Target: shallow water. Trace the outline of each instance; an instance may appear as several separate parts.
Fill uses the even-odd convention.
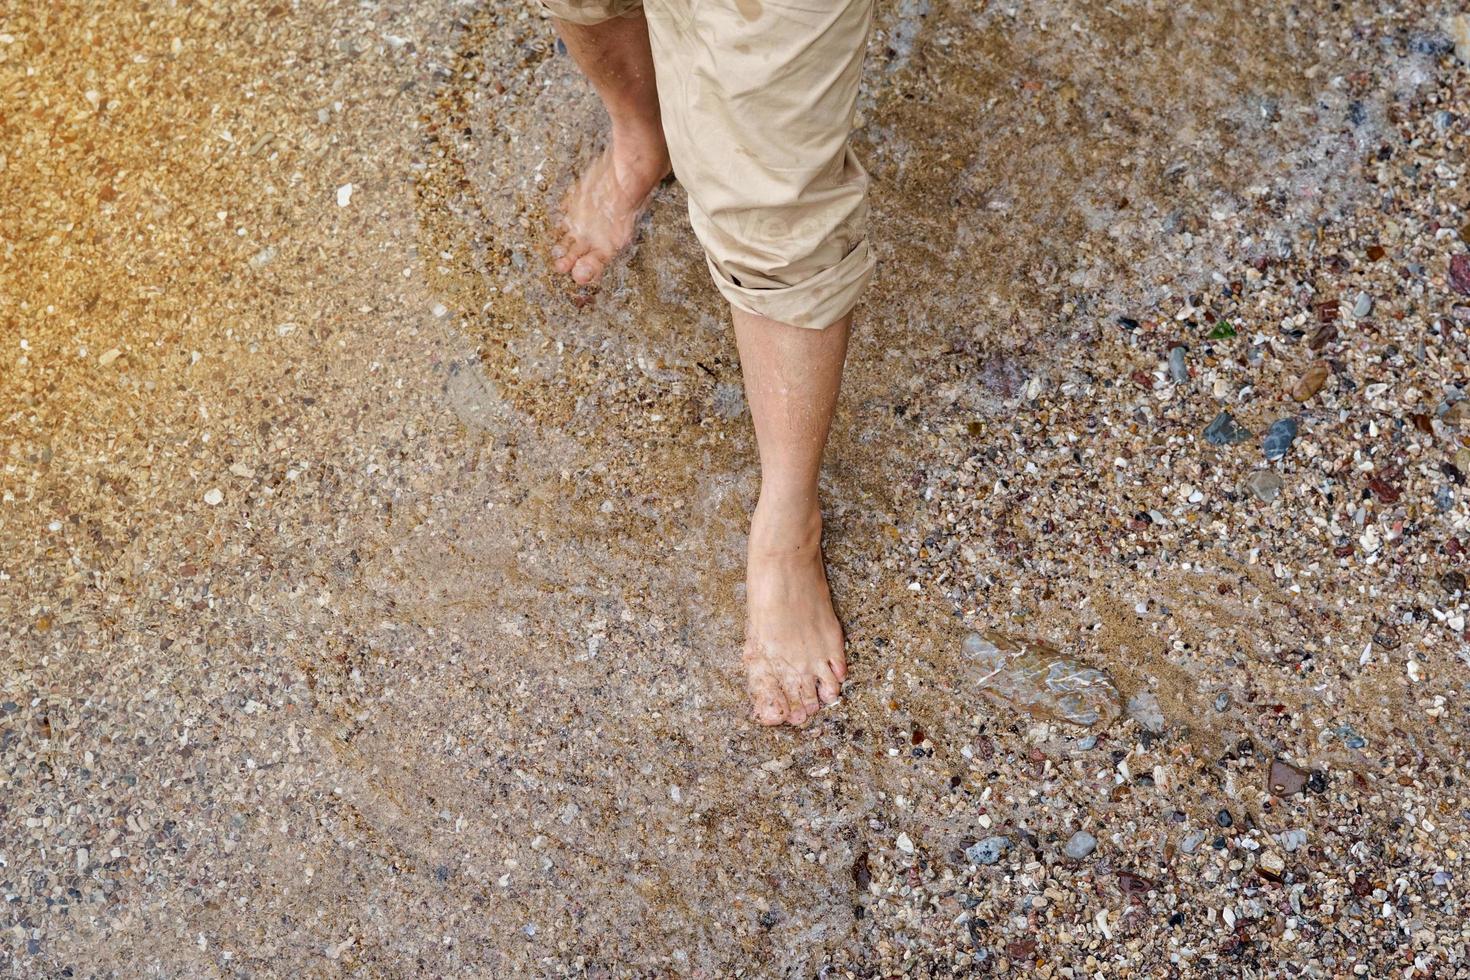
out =
[[[1402,713],[1408,650],[1442,682],[1456,663],[1410,582],[1384,567],[1318,569],[1305,590],[1269,565],[1298,535],[1272,516],[1225,543],[1116,465],[1126,454],[1202,484],[1229,461],[1186,459],[1178,433],[1149,428],[1169,406],[1119,393],[1139,342],[1118,340],[1117,316],[1170,315],[1259,257],[1310,252],[1321,228],[1372,194],[1364,161],[1440,68],[1375,4],[1279,9],[1229,0],[883,4],[870,51],[857,145],[872,171],[880,279],[861,312],[827,472],[827,549],[854,670],[846,699],[801,733],[750,727],[737,667],[744,525],[757,488],[733,342],[671,181],[660,192],[637,245],[594,296],[569,291],[545,270],[547,208],[601,139],[596,105],[543,22],[520,5],[369,3],[33,8],[0,22],[5,251],[0,297],[8,341],[0,609],[13,637],[4,655],[6,802],[0,802],[1,948],[20,975],[408,975],[809,975],[824,969],[939,971],[956,943],[1015,959],[1003,913],[982,929],[924,906],[1007,890],[972,878],[952,856],[996,825],[1038,845],[1099,822],[1168,834],[1174,811],[1206,826],[1235,782],[1177,782],[1165,802],[1070,763],[1072,736],[979,696],[962,639],[970,628],[1031,636],[1109,674],[1120,698],[1157,690],[1176,733],[1171,766],[1246,737],[1345,774],[1366,760],[1327,734],[1348,722],[1405,758],[1458,758],[1464,733]],[[1388,624],[1404,634],[1392,681],[1360,672],[1360,652]],[[1281,809],[1241,803],[1274,831]],[[1387,82],[1351,81],[1366,56]],[[1161,553],[1119,545],[1158,532]],[[1194,365],[1218,359],[1192,336]],[[1043,525],[1033,495],[1055,501]]]
[[[972,663],[961,673],[967,679],[1009,705],[1033,715],[1083,727],[1105,726],[1117,719],[1122,709],[1116,688],[1105,672],[1084,663],[1068,659],[1049,646],[996,635],[983,636],[972,633],[965,637],[962,650]]]

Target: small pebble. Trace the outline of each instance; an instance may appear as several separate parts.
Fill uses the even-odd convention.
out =
[[[1278,420],[1272,424],[1263,441],[1263,448],[1267,459],[1271,461],[1279,460],[1284,457],[1297,436],[1298,430],[1298,423],[1294,417],[1286,417]]]
[[[204,502],[211,506],[218,506],[224,499],[222,491],[217,488],[212,488],[205,493],[203,497]]]
[[[1312,364],[1296,383],[1291,392],[1293,399],[1299,402],[1307,402],[1320,391],[1330,374],[1330,366],[1325,362],[1319,361]]]
[[[1209,443],[1219,446],[1226,446],[1235,445],[1249,440],[1252,435],[1248,430],[1238,424],[1232,415],[1227,411],[1222,411],[1210,424],[1204,431],[1205,438]]]
[[[1011,841],[1006,836],[992,836],[976,843],[965,850],[966,859],[972,863],[982,865],[995,865],[1011,847]]]
[[[1172,381],[1176,383],[1183,383],[1189,381],[1189,372],[1185,361],[1186,349],[1181,346],[1176,346],[1170,350],[1168,357],[1168,372]]]
[[[1462,295],[1470,295],[1470,256],[1462,253],[1454,256],[1450,259],[1448,280],[1451,287],[1454,291]]]
[[[1246,484],[1251,493],[1261,501],[1268,504],[1273,502],[1278,496],[1283,486],[1283,478],[1273,470],[1258,470],[1253,472],[1247,477]]]
[[[1445,22],[1445,27],[1450,36],[1456,58],[1463,63],[1470,63],[1470,15],[1460,13],[1447,18]]]
[[[1095,850],[1097,842],[1094,836],[1085,831],[1076,831],[1063,848],[1064,855],[1073,860],[1080,860],[1088,856]]]
[[[1150,732],[1157,734],[1165,729],[1165,717],[1156,695],[1148,691],[1142,691],[1130,697],[1126,706],[1127,714]]]

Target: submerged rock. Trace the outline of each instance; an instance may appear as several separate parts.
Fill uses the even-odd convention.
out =
[[[1263,441],[1263,447],[1267,459],[1273,461],[1281,459],[1287,452],[1298,434],[1298,424],[1295,418],[1287,417],[1278,420],[1272,424]]]
[[[1189,380],[1188,368],[1185,362],[1186,350],[1183,346],[1175,346],[1168,354],[1168,372],[1171,380],[1177,383],[1183,383]]]
[[[1008,837],[996,835],[980,841],[965,850],[966,859],[975,864],[988,865],[996,864],[1011,847],[1011,842]]]
[[[1319,361],[1312,364],[1293,387],[1291,394],[1294,399],[1299,402],[1306,402],[1320,391],[1330,374],[1330,366],[1325,362]]]
[[[1305,789],[1309,775],[1307,771],[1277,758],[1271,763],[1268,779],[1268,790],[1278,796],[1286,796],[1300,793]]]
[[[1246,480],[1246,485],[1253,495],[1263,502],[1269,504],[1276,499],[1283,485],[1283,480],[1278,474],[1271,470],[1258,470],[1251,473]]]
[[[976,679],[984,691],[1030,714],[1083,726],[1112,723],[1121,713],[1121,699],[1110,677],[1102,670],[1082,662],[1070,659],[1049,645],[1031,641],[1020,641],[997,634],[971,633],[964,639],[963,651],[978,667]]]
[[[1076,831],[1063,848],[1064,855],[1073,860],[1080,860],[1086,857],[1095,850],[1097,842],[1094,836],[1085,831]]]
[[[1204,429],[1204,435],[1207,442],[1219,446],[1226,446],[1235,445],[1249,440],[1252,435],[1250,431],[1239,425],[1231,414],[1227,411],[1223,411]]]
[[[1127,703],[1127,714],[1150,732],[1157,734],[1165,729],[1165,718],[1156,695],[1149,691],[1142,691],[1130,697]]]

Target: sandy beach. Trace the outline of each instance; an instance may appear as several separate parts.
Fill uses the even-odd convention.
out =
[[[869,49],[854,145],[871,172],[877,280],[860,308],[826,471],[826,556],[852,665],[843,698],[801,729],[764,730],[749,720],[740,666],[745,528],[759,480],[733,336],[672,179],[660,187],[635,245],[596,290],[571,288],[547,269],[554,203],[604,139],[598,104],[533,4],[480,2],[22,3],[0,14],[0,975],[19,977],[1449,977],[1470,975],[1469,796],[1470,302],[1470,21],[1439,1],[883,0]]]

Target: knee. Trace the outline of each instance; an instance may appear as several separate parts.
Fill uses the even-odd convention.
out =
[[[704,246],[711,274],[722,295],[737,308],[796,326],[822,328],[841,319],[854,307],[870,280],[876,265],[867,241],[866,176],[853,159],[851,172],[836,181],[749,192],[740,200],[708,212],[691,195],[690,212],[695,231]]]

